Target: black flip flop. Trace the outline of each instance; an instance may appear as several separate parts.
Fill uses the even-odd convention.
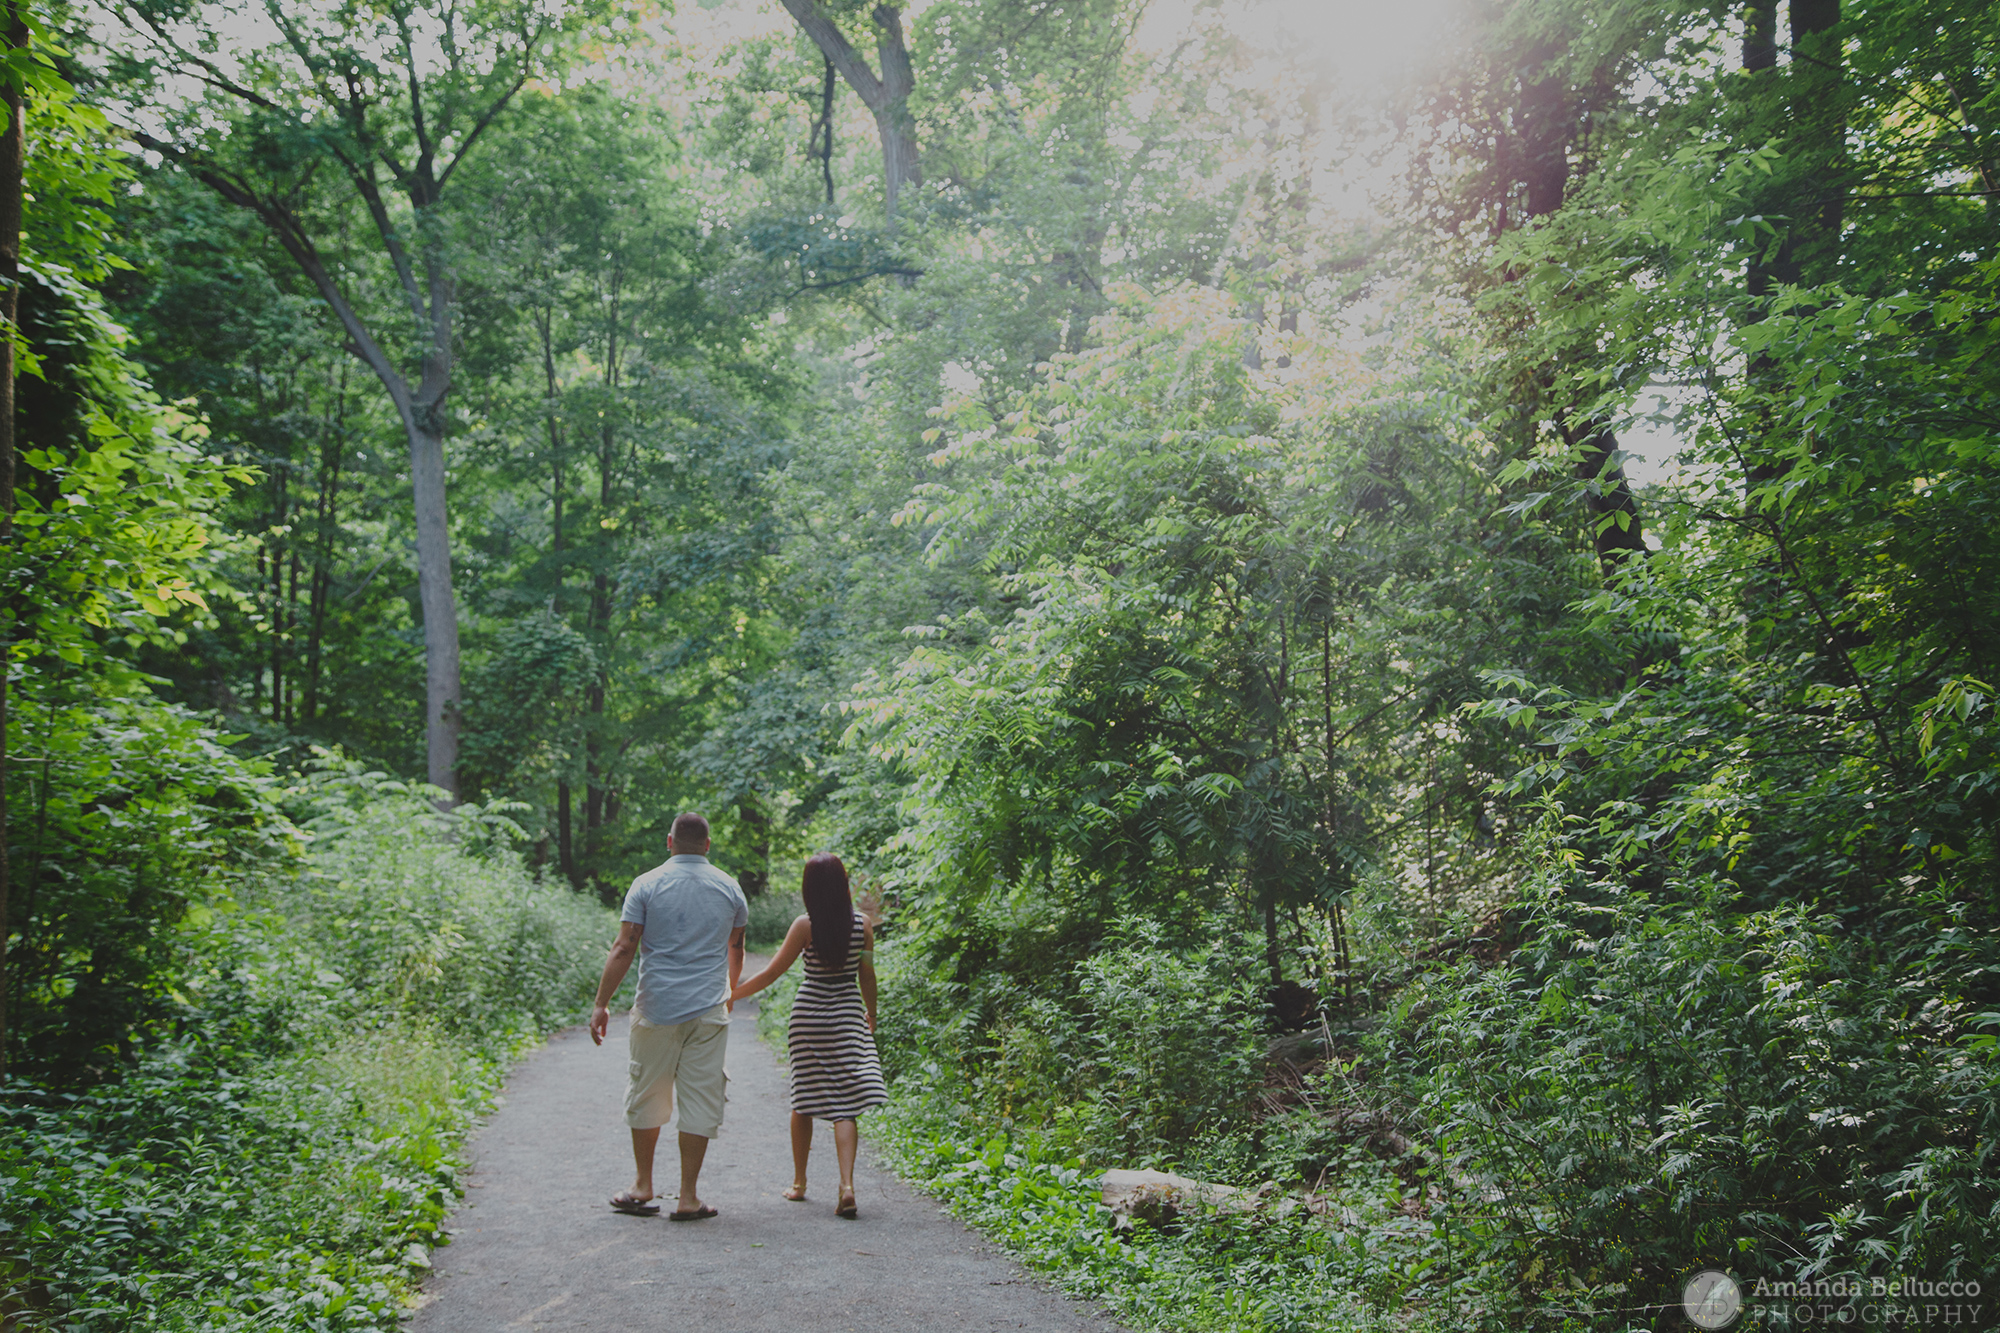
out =
[[[613,1210],[626,1215],[648,1217],[657,1215],[661,1210],[659,1204],[651,1201],[638,1199],[628,1192],[622,1192],[609,1200],[609,1205]]]
[[[703,1206],[697,1209],[685,1211],[675,1211],[668,1214],[669,1221],[680,1222],[701,1220],[718,1216],[718,1210],[709,1206]]]

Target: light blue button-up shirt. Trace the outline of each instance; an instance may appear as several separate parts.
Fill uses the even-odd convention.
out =
[[[728,999],[727,956],[731,932],[747,925],[747,901],[735,880],[697,854],[679,854],[635,879],[624,900],[621,920],[641,926],[640,967],[635,1014],[644,1023],[663,1025],[692,1021],[721,1005]]]

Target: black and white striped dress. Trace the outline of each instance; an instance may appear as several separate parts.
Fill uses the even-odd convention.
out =
[[[824,1119],[851,1119],[886,1101],[886,1089],[874,1040],[866,1024],[865,1009],[857,982],[865,936],[862,917],[855,913],[845,968],[837,972],[826,966],[810,944],[803,953],[803,981],[792,1003],[787,1043],[794,1113]]]

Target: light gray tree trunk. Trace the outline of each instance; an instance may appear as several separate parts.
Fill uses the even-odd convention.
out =
[[[881,67],[881,105],[872,105],[881,139],[884,164],[886,213],[892,220],[897,214],[899,198],[904,188],[922,184],[918,144],[907,100],[914,89],[914,76],[897,9],[887,4],[876,6],[872,16],[878,29],[878,60]]]
[[[412,312],[427,323],[429,336],[414,397],[403,414],[409,439],[418,558],[419,590],[424,622],[426,654],[426,742],[428,782],[456,797],[460,718],[460,651],[451,562],[444,448],[446,417],[444,408],[454,371],[453,342],[456,293],[445,251],[444,234],[435,213],[441,188],[422,162],[411,195],[426,276],[421,300],[412,289]]]
[[[425,633],[427,781],[456,796],[460,709],[460,653],[448,528],[443,435],[438,427],[413,420],[408,430],[417,536],[419,591]]]
[[[327,112],[345,131],[312,141],[304,167],[346,180],[371,220],[406,304],[411,324],[385,310],[375,312],[387,335],[379,339],[345,293],[299,210],[296,182],[287,171],[260,160],[219,156],[210,149],[134,131],[136,141],[183,166],[227,201],[256,213],[325,299],[347,336],[347,348],[375,373],[396,406],[409,446],[426,655],[427,780],[456,801],[460,716],[460,651],[451,565],[444,454],[445,402],[451,386],[456,301],[441,210],[442,193],[460,163],[547,61],[553,26],[535,23],[520,31],[518,49],[486,75],[483,93],[470,101],[450,91],[434,101],[408,11],[393,14],[402,43],[401,72],[361,77],[341,43],[320,50],[283,4],[267,11],[308,76],[291,110],[306,117]],[[267,88],[245,86],[203,53],[184,48],[156,14],[134,11],[125,18],[149,37],[167,65],[261,112],[282,110]],[[413,340],[424,348],[414,384],[400,354]],[[392,191],[408,199],[414,225],[406,227],[389,206]],[[453,74],[463,74],[460,51],[446,47]],[[336,67],[350,71],[341,81],[326,76]],[[405,97],[404,117],[389,109]]]
[[[256,212],[322,295],[347,335],[349,350],[372,370],[391,398],[408,441],[417,536],[419,593],[425,632],[427,780],[456,800],[460,705],[460,650],[451,564],[444,454],[445,402],[451,383],[455,293],[434,235],[424,256],[428,281],[420,288],[378,203],[375,211],[414,312],[425,324],[429,345],[423,354],[421,378],[414,388],[386,353],[341,288],[301,222],[283,201],[260,195],[241,180],[197,165],[193,173],[226,201]],[[140,143],[170,153],[176,148],[140,134]]]

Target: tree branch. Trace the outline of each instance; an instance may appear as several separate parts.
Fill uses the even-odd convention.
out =
[[[878,4],[872,12],[872,18],[878,28],[878,57],[881,67],[881,85],[885,101],[893,103],[908,97],[915,87],[914,76],[897,9],[890,4]]]
[[[334,279],[306,229],[293,212],[277,201],[259,196],[251,186],[220,169],[195,162],[184,149],[137,130],[133,137],[143,146],[175,160],[227,202],[254,213],[269,226],[279,242],[327,302],[348,337],[347,349],[365,362],[381,381],[406,421],[411,410],[407,382],[385,354]]]
[[[276,3],[266,3],[268,15],[284,37],[287,44],[307,71],[314,85],[329,106],[340,106],[347,100],[335,91],[326,74],[326,62],[317,58],[296,26]],[[352,72],[350,68],[348,79],[350,98],[354,92]]]
[[[407,91],[410,103],[412,123],[419,152],[415,172],[419,180],[427,178],[435,155],[426,120],[421,84],[416,67],[413,45],[407,19],[407,10],[399,4],[393,11],[403,49]]]
[[[184,49],[148,14],[140,12],[138,18],[145,28],[152,32],[157,41],[176,58],[204,72],[199,78],[201,82],[265,110],[278,113],[281,109],[267,98],[237,83],[212,62]],[[126,25],[135,26],[130,17],[125,17]],[[118,12],[123,16],[130,12],[122,8]]]
[[[480,117],[437,179],[436,189],[441,192],[449,178],[485,131],[518,93],[528,80],[528,63],[524,49],[521,73],[512,84]]]
[[[810,291],[826,291],[866,281],[876,276],[897,276],[913,278],[923,277],[925,270],[902,267],[886,267],[871,270],[854,276],[826,282],[802,282],[791,294],[798,295]]]
[[[879,112],[891,100],[883,83],[815,0],[782,0],[784,6],[801,28],[814,42],[871,110]]]
[[[2000,196],[2000,189],[1980,189],[1961,191],[1925,191],[1852,193],[1847,197],[1851,201],[1887,200],[1911,198],[1980,198]]]
[[[399,237],[373,174],[372,165],[364,170],[357,164],[352,170],[352,178],[386,247],[413,313],[420,322],[427,320],[429,315],[408,254]]]

